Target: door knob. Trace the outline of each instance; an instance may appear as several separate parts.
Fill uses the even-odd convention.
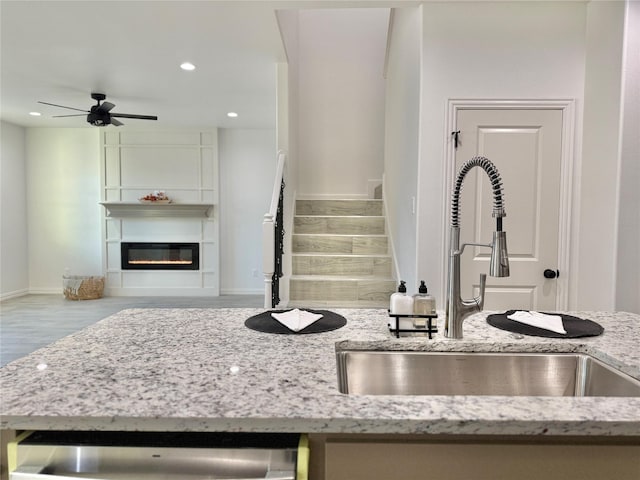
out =
[[[543,273],[544,277],[548,279],[552,279],[558,277],[559,277],[559,270],[545,269]]]

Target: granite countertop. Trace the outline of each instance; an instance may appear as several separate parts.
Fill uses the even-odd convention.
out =
[[[555,351],[587,353],[640,379],[640,315],[623,313],[572,312],[578,316],[594,320],[606,328],[603,336],[573,339],[550,339],[518,336],[486,325],[486,311],[465,319],[463,340],[412,338],[395,339],[386,331],[387,315],[385,310],[337,309],[349,321],[345,327],[331,332],[302,335],[281,335],[261,333],[243,327],[245,319],[262,311],[255,309],[127,309],[1,368],[1,429],[196,431],[248,431],[378,433],[539,435],[593,435],[616,436],[640,435],[640,398],[591,397],[403,396],[359,396],[342,394],[337,390],[335,348],[465,351]]]

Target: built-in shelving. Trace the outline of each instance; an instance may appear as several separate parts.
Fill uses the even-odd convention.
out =
[[[174,203],[164,204],[142,203],[114,202],[100,202],[107,211],[107,217],[120,218],[128,217],[131,218],[164,218],[168,217],[203,218],[209,217],[213,208],[214,204],[194,203]]]

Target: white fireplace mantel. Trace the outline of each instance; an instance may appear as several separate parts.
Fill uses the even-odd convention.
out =
[[[115,202],[100,202],[105,208],[107,212],[107,217],[111,217],[148,218],[178,217],[193,218],[205,218],[209,216],[213,208],[214,204],[194,203],[172,203],[166,204]]]
[[[217,296],[220,292],[219,263],[219,220],[218,216],[219,172],[217,129],[201,129],[143,130],[128,129],[104,130],[101,135],[101,195],[98,208],[104,208],[102,229],[106,296]],[[166,242],[199,244],[199,269],[178,271],[152,270],[131,270],[122,268],[122,242]],[[161,191],[174,200],[168,203],[160,202],[147,203],[138,200],[150,192]]]

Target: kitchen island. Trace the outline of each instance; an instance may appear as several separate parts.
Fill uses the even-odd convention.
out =
[[[484,352],[566,352],[587,354],[633,377],[640,378],[640,315],[623,313],[571,312],[577,316],[590,319],[604,326],[604,334],[596,337],[561,339],[522,336],[491,327],[486,322],[487,311],[465,319],[463,340],[447,340],[439,332],[432,341],[424,337],[393,338],[387,330],[386,310],[334,309],[348,320],[346,326],[326,333],[281,335],[256,332],[243,326],[246,319],[262,311],[255,309],[129,309],[116,314],[0,369],[1,403],[1,428],[10,435],[17,430],[97,430],[123,432],[132,431],[173,432],[291,432],[308,433],[311,449],[309,478],[313,480],[424,478],[424,471],[444,480],[509,478],[559,480],[609,478],[637,480],[640,476],[640,397],[446,396],[346,395],[338,391],[336,355],[337,349]]]
[[[640,436],[640,398],[592,397],[403,396],[350,396],[338,392],[335,348],[458,351],[584,352],[634,377],[640,379],[640,315],[621,313],[573,312],[578,316],[596,321],[606,329],[602,336],[571,339],[555,339],[519,336],[486,325],[486,311],[472,316],[464,322],[464,340],[447,340],[439,332],[432,341],[425,338],[393,338],[387,330],[387,315],[385,310],[335,309],[348,320],[346,327],[327,333],[284,335],[262,333],[246,328],[243,321],[261,311],[254,309],[129,309],[118,313],[1,368],[1,429],[185,431],[259,431],[337,433],[492,435]]]

